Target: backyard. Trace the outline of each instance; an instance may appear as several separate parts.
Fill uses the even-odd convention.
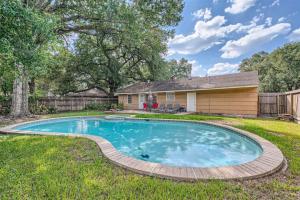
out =
[[[300,125],[294,123],[269,119],[248,119],[201,115],[196,115],[144,114],[137,114],[136,118],[153,118],[214,121],[220,123],[224,123],[256,134],[270,141],[278,146],[288,161],[288,167],[287,171],[277,173],[271,176],[255,180],[243,181],[218,181],[218,180],[190,182],[180,182],[139,175],[111,164],[108,159],[104,158],[95,142],[82,138],[51,136],[0,135],[0,199],[51,199],[55,198],[66,199],[190,199],[300,199]],[[42,118],[70,116],[91,116],[104,115],[103,113],[94,111],[84,111],[55,114],[42,116]],[[2,126],[12,122],[6,121]]]
[[[263,199],[300,199],[300,19],[300,3],[294,0],[270,0],[266,1],[248,0],[206,0],[202,1],[182,0],[100,0],[0,0],[0,199]]]

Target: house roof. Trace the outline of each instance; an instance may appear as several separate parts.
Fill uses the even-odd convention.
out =
[[[119,89],[116,93],[116,95],[121,94],[129,94],[146,93],[150,91],[153,92],[176,91],[202,90],[206,90],[228,88],[251,87],[258,87],[259,82],[258,77],[258,73],[255,71],[251,72],[244,72],[232,74],[214,76],[202,77],[194,77],[190,79],[184,79],[161,81],[157,81],[149,83],[141,82],[130,85],[124,88]]]
[[[75,92],[71,92],[67,94],[67,96],[74,97],[105,97],[108,95],[105,92],[97,88],[90,88],[88,89],[87,89]]]

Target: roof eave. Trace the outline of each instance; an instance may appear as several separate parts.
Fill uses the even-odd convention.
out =
[[[156,93],[173,92],[181,92],[198,91],[204,91],[213,90],[230,89],[247,88],[254,88],[258,87],[258,83],[257,85],[253,85],[239,86],[226,87],[214,88],[207,88],[195,89],[179,90],[172,90],[166,91],[168,90],[162,91],[152,91],[152,93]],[[141,91],[139,92],[120,92],[115,93],[116,96],[120,95],[133,94],[148,93],[150,92]]]

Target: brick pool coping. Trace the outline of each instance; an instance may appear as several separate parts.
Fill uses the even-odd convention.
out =
[[[266,176],[276,172],[281,169],[284,163],[284,157],[281,151],[272,143],[252,133],[226,125],[211,122],[187,120],[154,119],[132,118],[126,118],[130,120],[165,121],[174,121],[194,123],[213,125],[234,131],[241,135],[251,139],[261,147],[263,151],[261,156],[254,160],[240,165],[219,167],[178,167],[172,166],[140,160],[124,155],[116,149],[113,146],[109,141],[99,136],[95,136],[82,134],[72,134],[49,132],[38,132],[14,130],[14,127],[31,123],[58,119],[79,118],[104,118],[102,117],[62,117],[58,118],[51,118],[20,123],[0,128],[0,133],[13,134],[47,135],[69,136],[74,137],[82,137],[87,138],[96,142],[105,157],[109,159],[113,163],[124,168],[135,172],[144,175],[154,176],[162,178],[187,181],[204,180],[214,179],[225,180],[241,180],[258,178]]]

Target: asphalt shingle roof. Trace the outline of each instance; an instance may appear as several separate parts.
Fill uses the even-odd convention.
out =
[[[130,85],[124,88],[119,89],[116,94],[136,93],[140,93],[152,91],[152,92],[165,91],[177,91],[200,90],[211,89],[224,88],[239,87],[254,86],[258,86],[259,82],[258,77],[258,73],[255,71],[251,72],[244,72],[232,74],[214,76],[202,77],[193,77],[190,79],[184,79],[161,81],[157,81],[149,83],[141,82]]]

